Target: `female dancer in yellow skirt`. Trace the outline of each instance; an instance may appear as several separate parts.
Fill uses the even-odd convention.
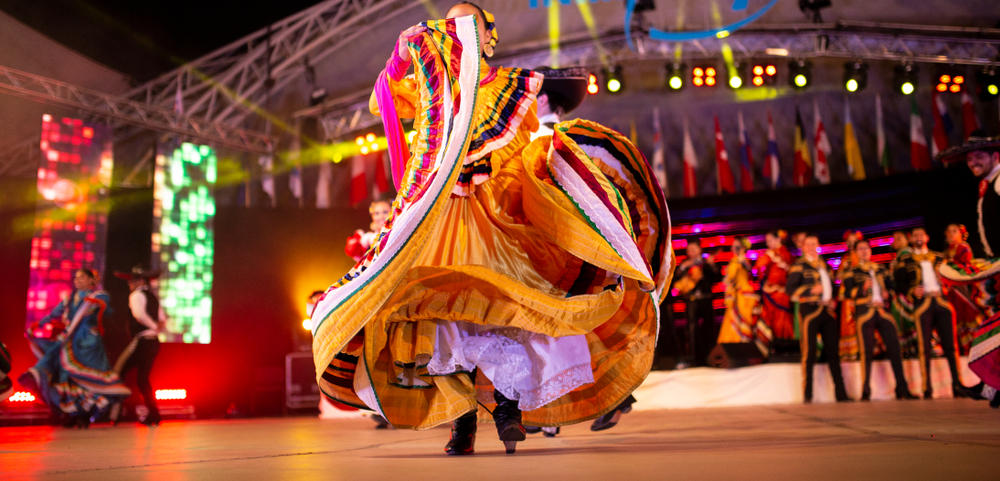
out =
[[[749,261],[746,255],[751,243],[744,237],[736,237],[731,247],[732,258],[727,266],[724,282],[726,289],[725,305],[726,309],[717,342],[721,344],[726,343],[745,343],[754,342],[765,357],[769,355],[769,345],[773,336],[767,324],[761,317],[760,297],[752,283],[752,274]]]
[[[472,454],[479,403],[491,412],[508,453],[525,437],[522,421],[535,426],[558,426],[593,419],[614,409],[643,381],[651,366],[657,333],[659,305],[672,272],[669,219],[663,195],[646,160],[626,138],[593,122],[573,121],[556,124],[554,135],[529,142],[529,134],[538,127],[533,105],[543,77],[527,70],[488,67],[483,58],[490,56],[498,38],[491,14],[464,2],[449,10],[449,19],[423,23],[404,32],[376,85],[372,110],[382,116],[387,133],[393,176],[399,190],[387,221],[366,256],[325,294],[314,310],[314,352],[320,389],[332,400],[376,411],[397,428],[426,429],[454,420],[448,454]],[[398,118],[414,117],[415,140],[406,146]],[[414,75],[404,75],[412,61]]]

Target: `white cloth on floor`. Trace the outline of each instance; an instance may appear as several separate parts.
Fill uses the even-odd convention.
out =
[[[441,375],[464,371],[469,372],[477,368],[491,381],[496,389],[509,399],[518,401],[519,410],[530,411],[546,405],[580,386],[594,382],[590,353],[586,337],[582,335],[555,338],[513,327],[501,327],[456,321],[437,321],[436,337],[434,353],[427,366],[429,374]]]

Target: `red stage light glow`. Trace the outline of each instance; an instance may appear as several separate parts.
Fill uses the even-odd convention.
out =
[[[704,79],[703,81],[702,77],[695,77],[692,82],[696,86],[702,86],[704,83]]]
[[[956,76],[952,79],[954,83],[960,85],[963,83],[964,83],[964,77],[962,76]]]
[[[759,76],[755,76],[752,80],[753,85],[758,86],[762,86],[764,82],[763,77]]]
[[[939,92],[945,92],[948,88],[948,86],[946,84],[942,83],[940,84],[938,84],[937,87],[936,87]]]
[[[160,389],[155,391],[155,398],[158,400],[184,400],[187,398],[187,394],[186,389]]]
[[[705,73],[707,77],[712,77],[716,76],[716,71],[713,67],[709,67],[705,69]]]
[[[961,90],[961,86],[957,84],[952,84],[949,90],[954,93],[956,93],[960,91]]]
[[[8,397],[8,402],[33,402],[37,399],[31,393],[22,391],[21,392],[17,392],[13,394],[9,399]]]
[[[768,76],[772,76],[776,75],[776,67],[773,65],[767,65],[765,69],[765,71]]]
[[[753,73],[755,76],[759,76],[763,75],[764,71],[764,70],[763,66],[757,65],[753,67]]]
[[[945,84],[950,82],[951,81],[951,77],[948,75],[942,75],[940,78],[940,82]]]
[[[708,86],[713,86],[716,84],[716,80],[715,77],[707,77],[705,83]]]
[[[695,77],[700,77],[704,76],[704,70],[699,67],[695,67],[692,72]]]

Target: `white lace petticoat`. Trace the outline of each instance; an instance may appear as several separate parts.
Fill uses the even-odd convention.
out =
[[[542,407],[582,385],[594,382],[589,348],[584,335],[569,336],[556,338],[511,327],[501,327],[449,321],[437,321],[435,351],[426,368],[431,375],[444,375],[462,371],[469,372],[477,368],[491,381],[496,389],[509,399],[518,401],[519,410],[528,411]]]

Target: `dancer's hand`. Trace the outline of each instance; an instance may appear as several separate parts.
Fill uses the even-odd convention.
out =
[[[413,37],[427,31],[427,28],[421,25],[415,25],[401,32],[397,44],[397,56],[406,63],[410,60],[410,54],[407,45],[408,40]]]

